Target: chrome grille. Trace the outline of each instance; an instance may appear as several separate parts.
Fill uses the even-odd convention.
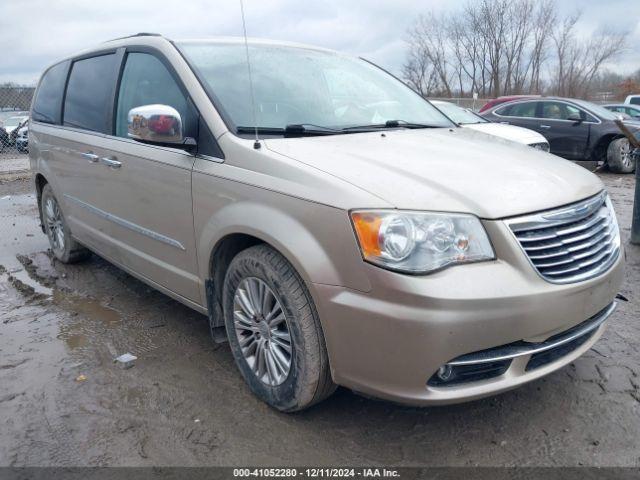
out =
[[[569,206],[532,215],[510,219],[506,221],[537,272],[545,279],[554,283],[570,283],[582,281],[595,277],[605,272],[615,263],[620,251],[620,241],[618,224],[610,200],[605,192],[596,196]]]

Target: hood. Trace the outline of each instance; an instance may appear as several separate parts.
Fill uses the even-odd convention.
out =
[[[548,209],[577,201],[598,193],[604,188],[599,179],[587,170],[559,157],[502,139],[464,128],[414,130],[404,129],[365,133],[311,137],[266,139],[264,143],[268,149],[311,166],[339,178],[383,199],[398,209],[408,209],[473,213],[482,218],[495,219]],[[367,205],[353,205],[353,208],[367,208]]]
[[[525,144],[542,143],[547,143],[547,140],[539,133],[529,129],[517,126],[498,123],[480,123],[476,124],[467,124],[462,127],[482,132],[516,142]]]

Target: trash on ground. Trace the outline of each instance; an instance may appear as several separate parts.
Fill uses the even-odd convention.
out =
[[[87,379],[86,375],[82,374],[81,374],[75,378],[75,381],[79,383],[81,383],[87,380]]]
[[[124,353],[126,354],[121,355],[114,360],[114,362],[117,362],[121,368],[126,369],[133,367],[135,364],[135,360],[137,360],[137,357],[129,353]]]

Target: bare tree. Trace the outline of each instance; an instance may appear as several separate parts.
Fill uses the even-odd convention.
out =
[[[410,48],[415,56],[424,56],[432,66],[438,81],[438,85],[449,98],[452,94],[451,85],[451,72],[450,57],[448,49],[448,42],[446,26],[446,18],[431,12],[429,14],[419,17],[414,27],[409,33],[409,40]]]
[[[626,33],[598,32],[586,40],[576,38],[576,25],[580,19],[579,12],[559,20],[555,0],[480,0],[480,2],[471,2],[448,14],[426,13],[417,19],[408,36],[409,52],[403,72],[408,82],[424,95],[432,95],[435,91],[440,95],[451,96],[455,89],[461,97],[467,92],[477,92],[483,96],[495,96],[519,93],[542,93],[546,83],[548,92],[563,95],[583,96],[588,94],[602,67],[624,49]]]

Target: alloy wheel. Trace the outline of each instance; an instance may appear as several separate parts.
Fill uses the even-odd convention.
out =
[[[623,164],[626,168],[630,168],[633,161],[631,153],[631,149],[629,141],[625,139],[625,141],[620,142],[620,146],[621,160]]]
[[[292,363],[292,340],[286,317],[279,300],[267,284],[263,281],[254,277],[249,277],[242,280],[238,286],[234,295],[233,318],[235,331],[243,357],[258,379],[269,386],[276,386],[282,384],[287,378],[290,372]]]
[[[59,251],[63,251],[65,248],[65,238],[63,218],[57,201],[51,197],[47,197],[45,204],[45,219],[47,227],[47,232],[53,248]]]

